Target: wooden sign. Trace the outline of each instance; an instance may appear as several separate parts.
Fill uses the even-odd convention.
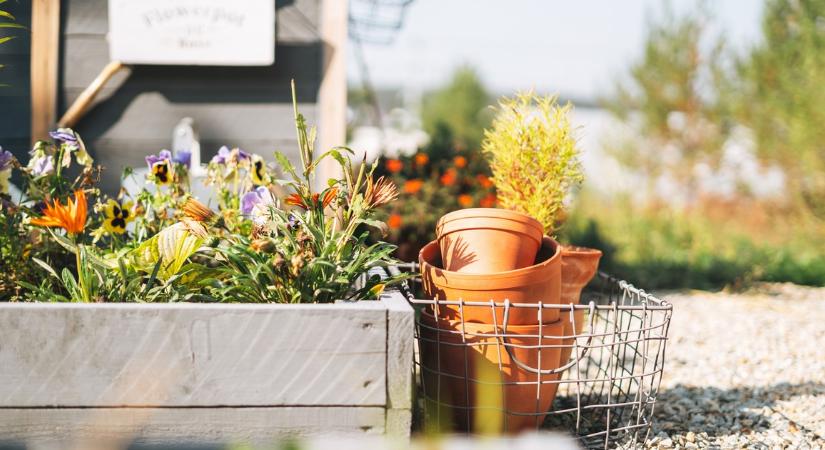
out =
[[[274,63],[275,31],[275,0],[109,0],[109,28],[110,58],[128,64],[254,66],[270,65]]]

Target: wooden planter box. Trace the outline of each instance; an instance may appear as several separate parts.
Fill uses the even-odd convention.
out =
[[[53,441],[113,440],[144,443],[269,442],[288,436],[301,436],[332,432],[410,435],[413,350],[413,310],[401,294],[388,293],[381,300],[323,305],[165,304],[0,304],[0,443],[20,443],[35,448]]]

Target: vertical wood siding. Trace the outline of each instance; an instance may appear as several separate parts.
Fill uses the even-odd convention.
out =
[[[18,158],[26,156],[29,145],[30,121],[31,113],[29,95],[30,88],[29,69],[30,46],[31,2],[27,1],[16,1],[12,0],[3,4],[2,8],[16,17],[18,23],[28,28],[24,29],[0,29],[0,36],[16,36],[12,40],[0,45],[0,64],[5,65],[0,70],[0,84],[9,85],[0,88],[0,145],[6,150],[11,150]]]
[[[322,76],[322,42],[318,34],[320,0],[274,0],[276,4],[276,63],[269,67],[137,66],[115,76],[88,113],[76,126],[96,159],[107,168],[103,184],[106,191],[116,191],[123,165],[141,166],[146,155],[170,146],[173,128],[182,117],[193,117],[200,131],[203,160],[208,160],[221,145],[237,146],[270,157],[276,149],[295,156],[297,149],[291,109],[290,79],[294,78],[298,84],[300,108],[311,124],[316,123],[317,94]],[[62,0],[61,57],[58,118],[109,61],[107,0]],[[0,121],[0,145],[15,149],[19,157],[26,153],[29,143],[29,41],[27,36],[11,45],[0,46],[0,55],[8,66],[0,75],[15,86],[0,91],[4,120]],[[27,25],[29,18],[29,2],[7,2]]]

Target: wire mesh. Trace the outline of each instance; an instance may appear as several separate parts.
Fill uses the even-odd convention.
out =
[[[610,448],[616,445],[632,445],[644,440],[650,432],[654,408],[663,370],[667,337],[672,311],[672,305],[605,273],[599,273],[583,292],[579,304],[513,303],[506,301],[473,302],[458,300],[430,300],[421,298],[420,279],[412,278],[404,293],[416,310],[416,341],[415,366],[418,392],[416,426],[420,431],[443,430],[474,432],[496,430],[512,431],[562,429],[575,433],[587,448]],[[536,312],[536,325],[508,325],[508,318],[515,310],[529,307]],[[464,313],[473,308],[489,308],[494,321],[487,325],[463,321]],[[558,309],[559,319],[551,323],[542,323],[547,309]],[[445,307],[458,312],[457,320],[442,319]],[[417,273],[417,264],[406,264],[401,269]]]

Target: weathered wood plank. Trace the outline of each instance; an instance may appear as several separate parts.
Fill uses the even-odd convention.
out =
[[[45,139],[49,130],[56,122],[58,95],[58,75],[60,24],[60,0],[34,0],[32,4],[31,35],[31,70],[30,74],[31,86],[31,134],[32,142],[41,139]]]
[[[411,418],[413,382],[413,361],[414,312],[409,303],[399,291],[391,291],[381,297],[381,302],[387,306],[387,377],[388,381],[386,430],[388,434],[404,437],[409,436],[411,428]]]
[[[219,406],[338,405],[378,406],[386,404],[386,311],[380,302],[362,302],[338,305],[138,305],[114,304],[86,305],[48,304],[0,304],[0,407],[145,406]]]
[[[279,408],[225,408],[203,409],[181,408],[37,409],[0,409],[0,448],[16,443],[29,448],[125,448],[132,443],[153,445],[165,444],[175,448],[174,444],[183,445],[233,443],[254,443],[265,445],[286,437],[316,436],[323,434],[378,434],[384,432],[384,410],[379,407],[283,407]]]
[[[128,91],[124,91],[88,113],[78,128],[85,138],[85,131],[104,139],[144,139],[158,138],[170,141],[174,127],[182,117],[192,117],[199,128],[203,140],[222,140],[230,144],[234,139],[257,140],[294,139],[294,128],[291,105],[280,103],[257,103],[249,104],[227,103],[199,103],[193,98],[171,101],[159,92],[149,92],[131,96]],[[316,108],[313,104],[298,105],[308,121],[314,120]],[[117,117],[110,117],[111,113],[117,113]],[[155,149],[146,149],[147,154]]]

